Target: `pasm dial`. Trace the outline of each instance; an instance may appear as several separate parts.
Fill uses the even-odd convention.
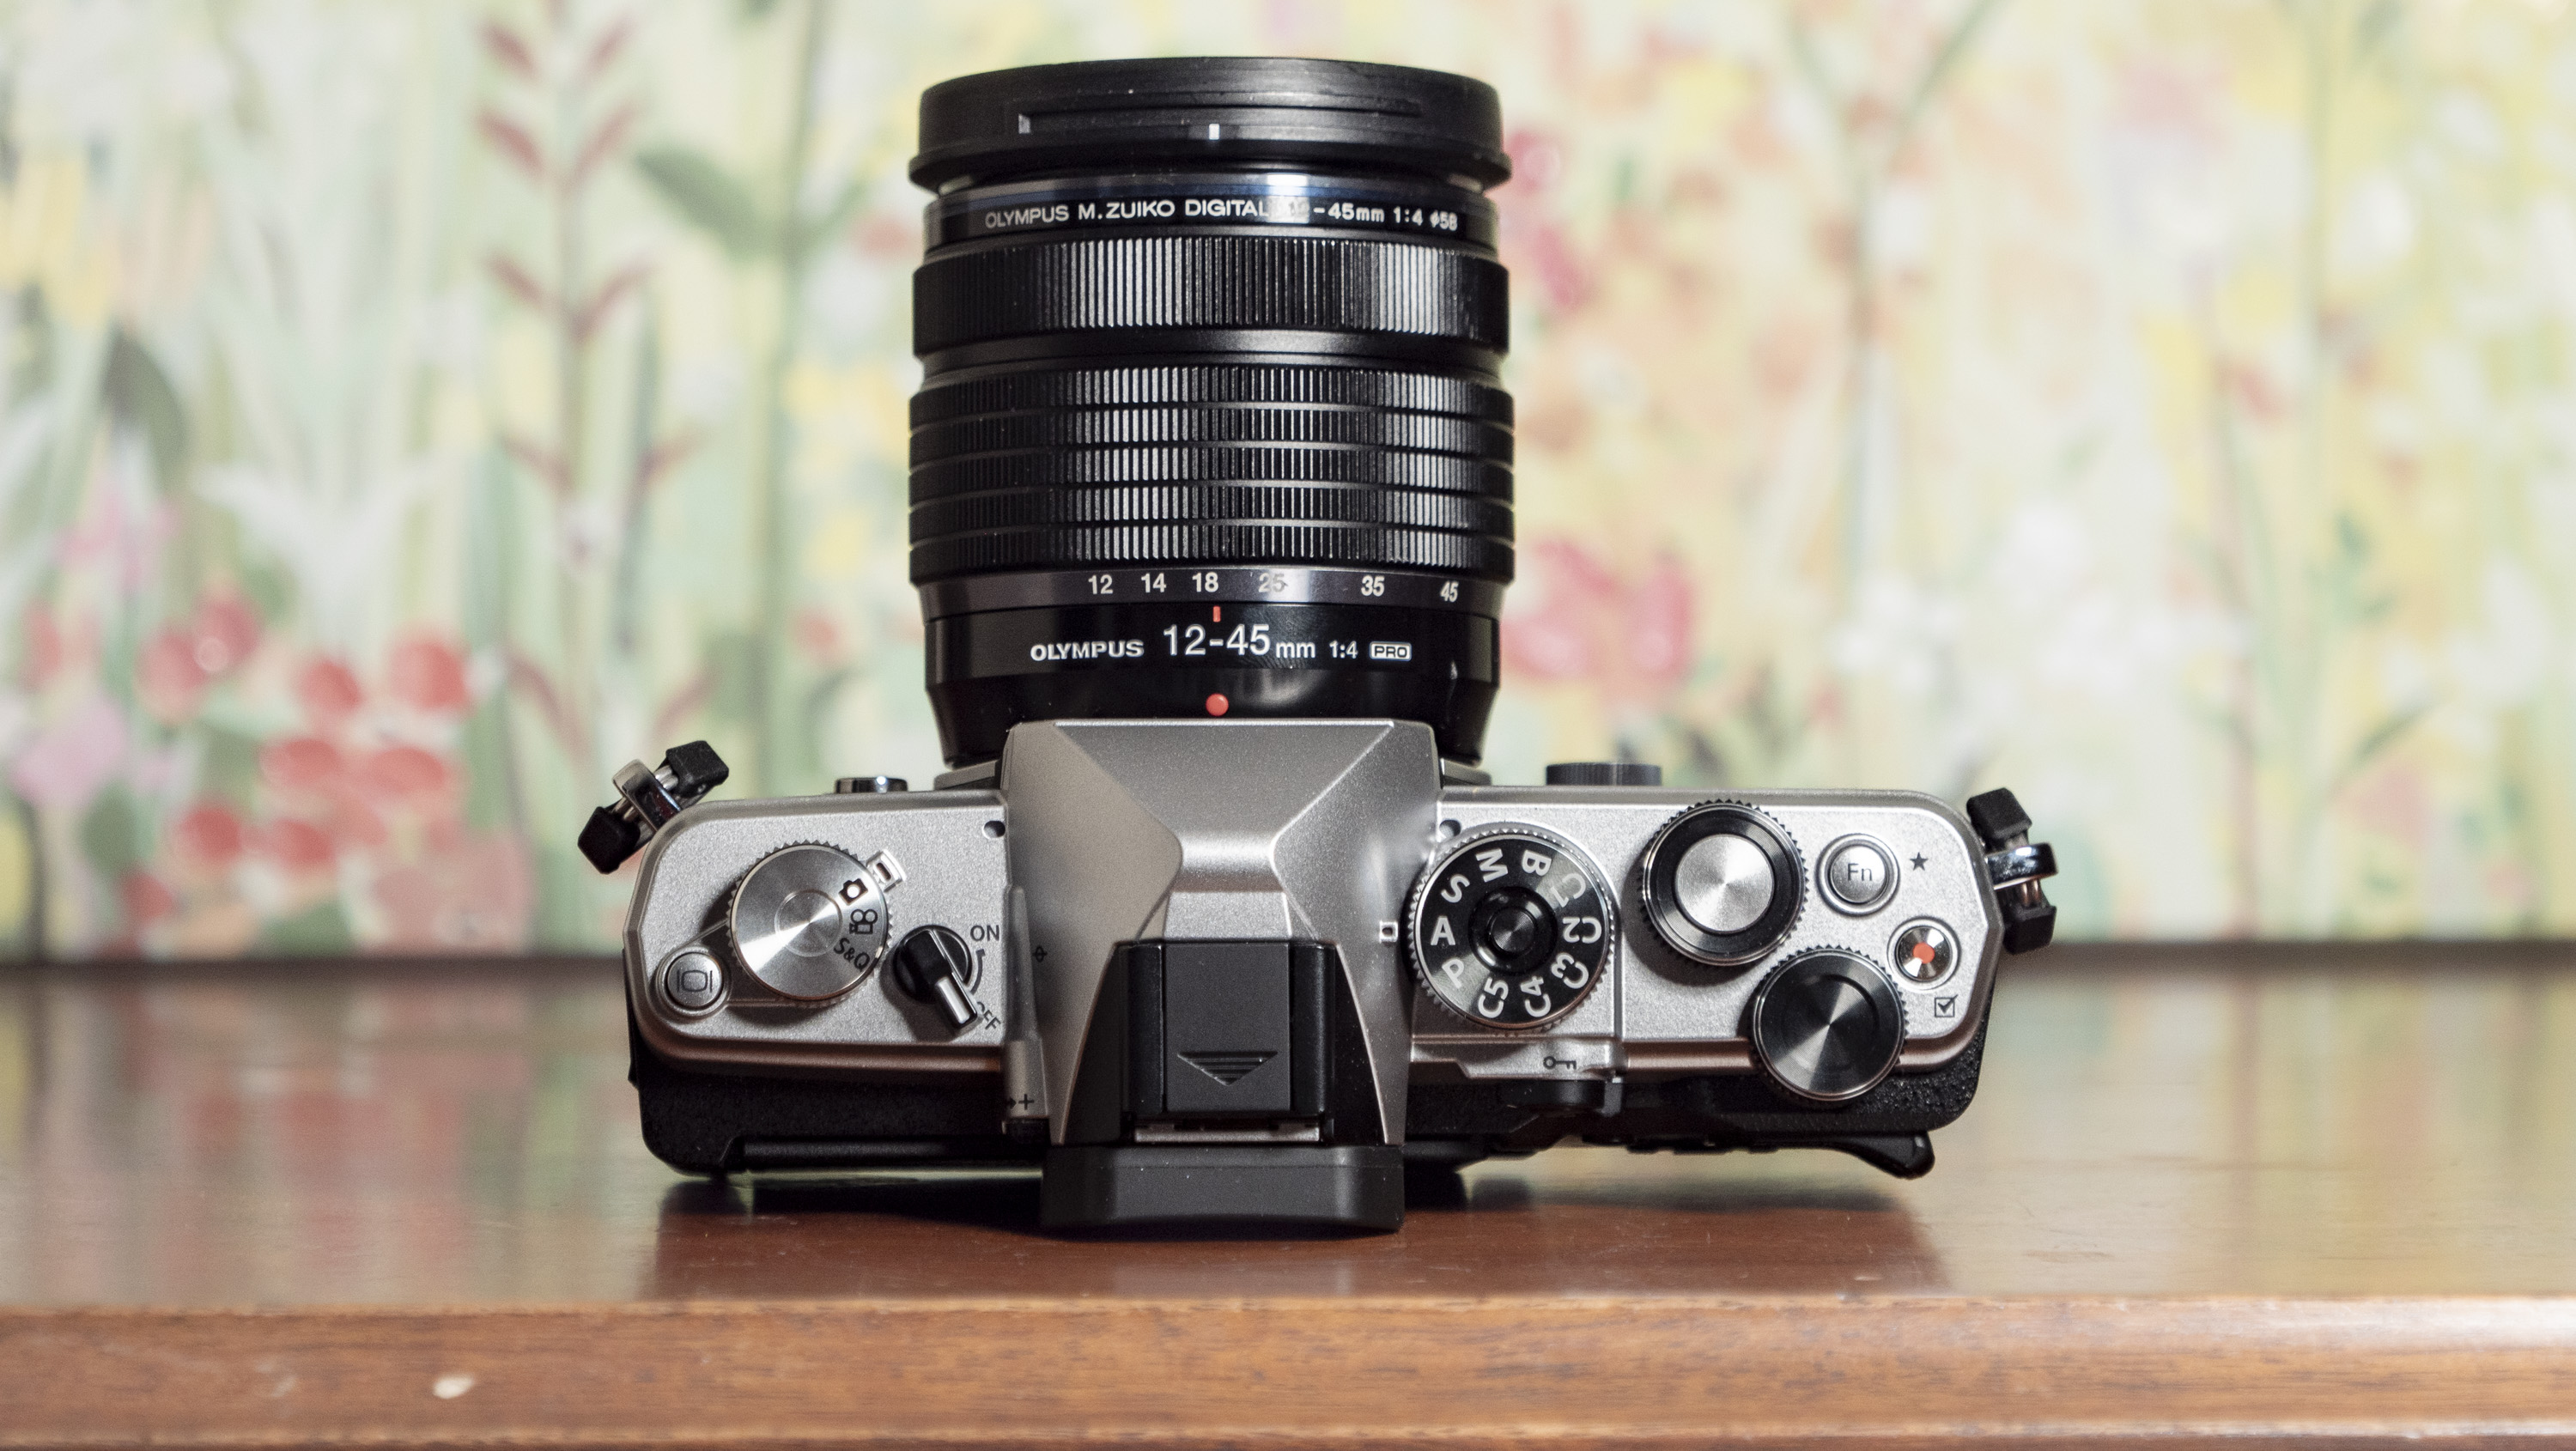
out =
[[[1479,1026],[1508,1031],[1531,1031],[1561,1020],[1583,1001],[1604,974],[1614,949],[1615,914],[1600,874],[1576,848],[1539,828],[1515,824],[1480,829],[1450,845],[1417,884],[1410,918],[1411,964],[1428,993],[1451,1013]]]

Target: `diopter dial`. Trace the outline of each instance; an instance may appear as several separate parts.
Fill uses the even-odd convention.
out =
[[[1759,960],[1781,945],[1798,919],[1803,889],[1800,864],[1786,832],[1762,812],[1741,804],[1716,802],[1695,807],[1672,820],[1654,838],[1641,858],[1641,899],[1656,936],[1681,956],[1709,966],[1733,967]]]
[[[1427,992],[1447,1010],[1477,1026],[1507,1031],[1537,1030],[1562,1019],[1582,1002],[1606,971],[1615,947],[1615,911],[1600,873],[1573,846],[1538,828],[1511,824],[1479,829],[1450,844],[1423,875],[1413,895],[1409,937],[1412,966]]]

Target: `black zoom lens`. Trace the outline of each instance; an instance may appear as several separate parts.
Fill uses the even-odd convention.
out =
[[[995,757],[1011,725],[1038,719],[1389,716],[1430,724],[1447,756],[1476,761],[1497,682],[1497,615],[1512,569],[1512,405],[1494,376],[1507,344],[1507,287],[1484,189],[1508,176],[1495,93],[1477,81],[1415,69],[1293,59],[1189,59],[1042,66],[950,80],[924,93],[913,180],[940,193],[927,212],[928,253],[915,278],[915,347],[927,376],[912,405],[911,576],[924,602],[929,693],[952,766]]]

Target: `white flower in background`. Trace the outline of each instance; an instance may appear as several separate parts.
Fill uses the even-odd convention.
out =
[[[2498,711],[2525,704],[2544,683],[2557,632],[2552,604],[2526,571],[2511,560],[2490,561],[2481,583],[2482,618],[2476,626],[2451,633],[2444,646],[2451,698],[2463,705]]]

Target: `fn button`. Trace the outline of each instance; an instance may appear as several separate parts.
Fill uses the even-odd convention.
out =
[[[1857,915],[1877,911],[1893,894],[1898,874],[1894,856],[1882,843],[1863,835],[1842,838],[1826,849],[1819,867],[1820,883],[1830,904],[1844,912]]]

